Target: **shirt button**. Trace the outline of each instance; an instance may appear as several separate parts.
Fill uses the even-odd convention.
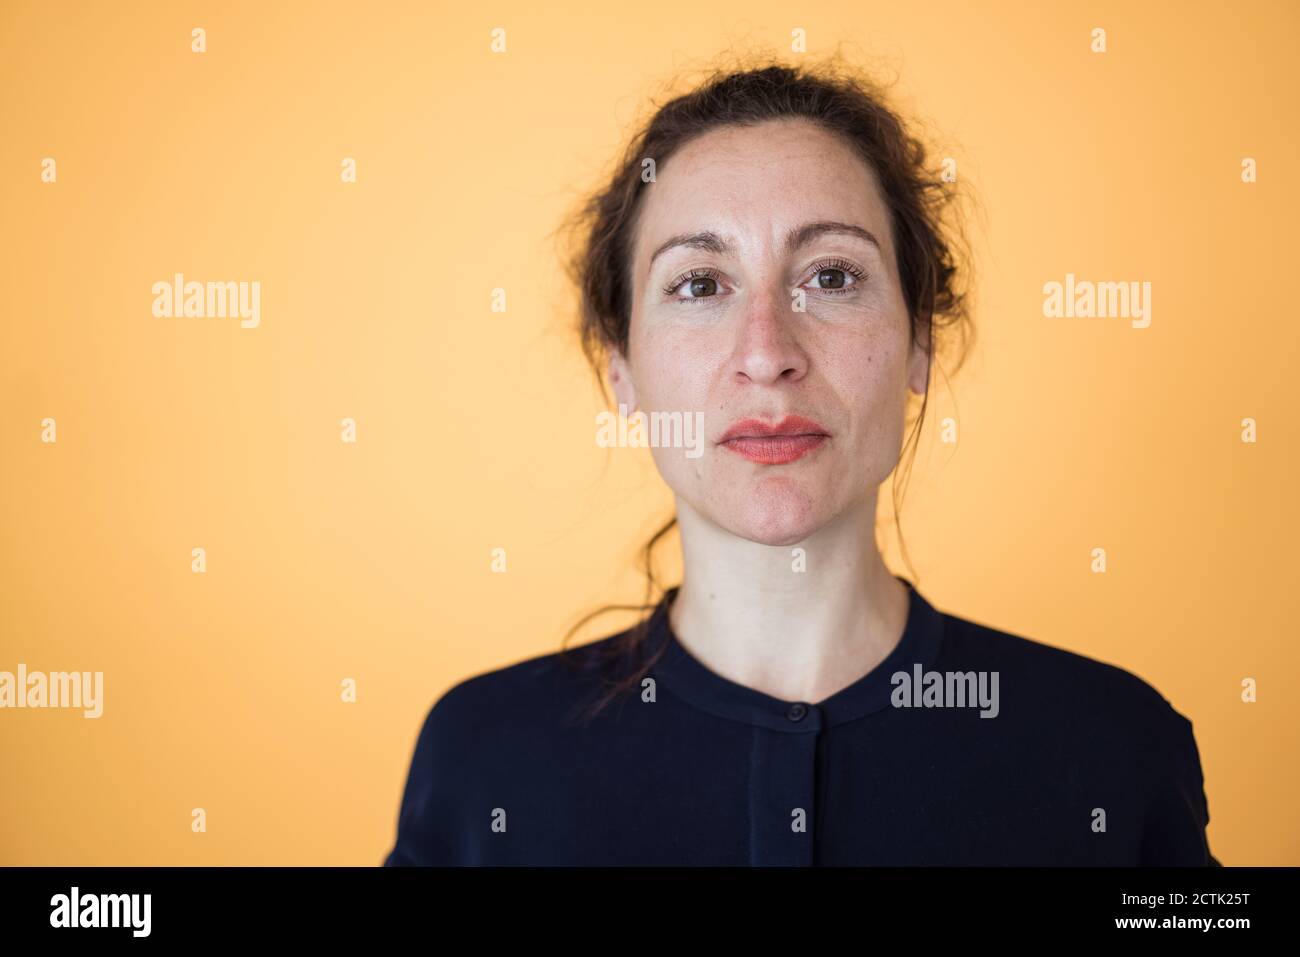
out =
[[[807,712],[806,706],[801,703],[794,703],[789,709],[787,713],[788,719],[796,722],[802,719]]]

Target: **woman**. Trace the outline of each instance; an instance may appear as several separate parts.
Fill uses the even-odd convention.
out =
[[[631,411],[703,414],[703,455],[660,442],[651,455],[675,497],[685,573],[637,627],[589,644],[463,680],[436,702],[419,733],[388,864],[761,865],[928,864],[1214,864],[1205,839],[1208,814],[1192,727],[1153,688],[1124,670],[941,612],[883,563],[874,537],[878,487],[897,465],[910,392],[926,397],[935,346],[969,331],[950,234],[940,222],[953,194],[873,87],[831,71],[772,66],[725,74],[662,107],[629,147],[615,178],[582,211],[584,245],[573,266],[583,300],[583,344],[596,363],[604,358],[619,403]]]

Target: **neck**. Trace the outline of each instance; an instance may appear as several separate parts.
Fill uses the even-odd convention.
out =
[[[729,533],[678,500],[678,519],[683,549],[683,581],[670,612],[670,625],[684,648],[709,669],[727,679],[784,700],[817,703],[861,678],[887,657],[901,639],[908,612],[908,589],[884,566],[875,539],[876,497],[795,545],[760,545]]]

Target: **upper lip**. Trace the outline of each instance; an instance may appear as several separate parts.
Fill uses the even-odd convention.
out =
[[[723,443],[736,438],[805,435],[829,435],[826,429],[815,421],[798,415],[789,415],[778,422],[772,423],[754,418],[748,418],[734,423],[721,437],[718,442]]]

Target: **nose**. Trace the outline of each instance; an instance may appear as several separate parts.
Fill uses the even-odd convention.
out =
[[[738,382],[772,384],[782,380],[796,381],[806,374],[809,359],[797,340],[795,325],[799,314],[794,311],[792,302],[780,290],[764,289],[753,294],[741,313],[732,360],[734,379]]]

